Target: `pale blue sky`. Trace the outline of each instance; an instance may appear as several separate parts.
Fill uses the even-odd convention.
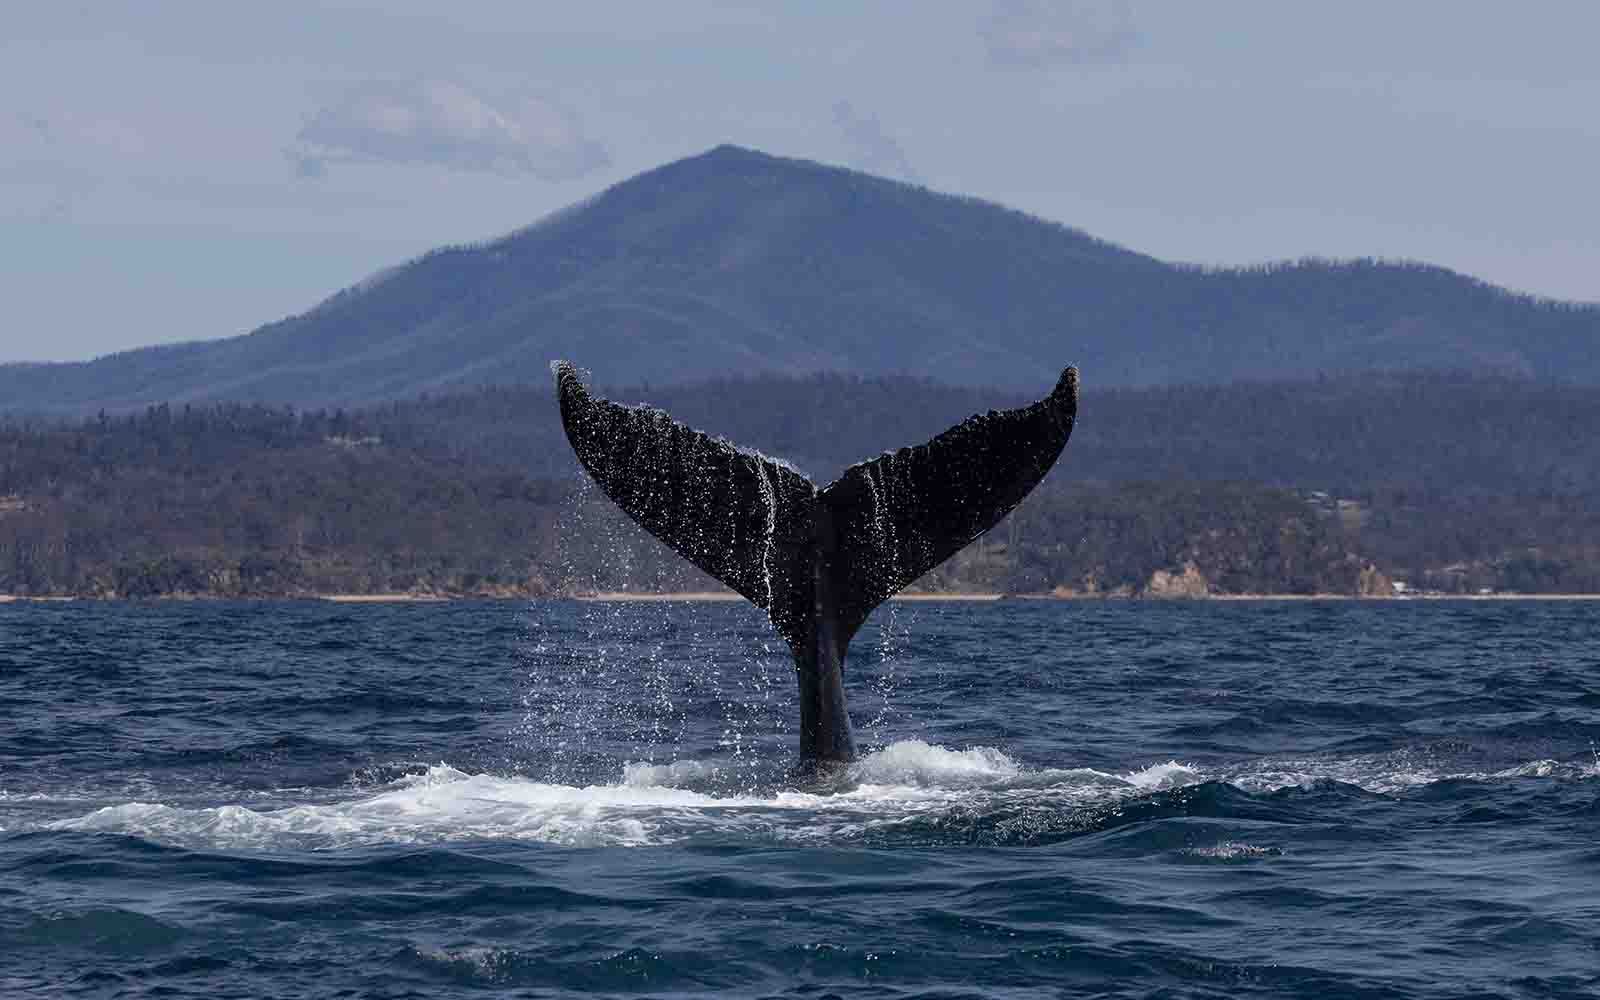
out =
[[[623,3],[224,2],[20,3],[0,13],[0,360],[77,359],[151,343],[234,335],[307,307],[360,277],[441,244],[493,237],[647,168],[727,142],[866,169],[1007,204],[1167,259],[1232,265],[1303,255],[1405,257],[1442,264],[1522,291],[1600,301],[1600,58],[1600,3],[1575,2],[1220,2],[794,3]]]

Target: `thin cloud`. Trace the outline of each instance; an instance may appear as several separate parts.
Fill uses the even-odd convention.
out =
[[[51,122],[45,117],[33,114],[18,113],[18,120],[41,140],[48,143],[53,140]]]
[[[586,135],[574,112],[550,99],[533,96],[494,103],[456,83],[424,80],[411,82],[370,81],[350,89],[335,102],[321,109],[301,130],[286,152],[302,177],[320,177],[331,163],[381,163],[436,166],[454,170],[533,175],[551,181],[574,179],[610,164],[606,148]]]
[[[833,107],[833,118],[852,154],[851,164],[868,171],[914,182],[920,181],[918,173],[912,166],[899,143],[885,131],[876,115],[858,113],[849,101],[838,101]]]
[[[1138,37],[1127,0],[998,0],[980,29],[991,64],[1032,68],[1117,62],[1125,56]]]
[[[82,179],[68,161],[71,151],[59,138],[60,131],[49,118],[36,114],[19,112],[0,119],[0,146],[12,154],[8,162],[0,165],[0,218],[13,221],[52,222],[64,220],[71,215],[76,195],[83,185]]]

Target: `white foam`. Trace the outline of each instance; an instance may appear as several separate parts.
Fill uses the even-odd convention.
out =
[[[863,758],[852,767],[851,773],[862,782],[893,785],[980,787],[1006,783],[1023,772],[1021,766],[1001,751],[986,746],[955,751],[918,740],[897,742]]]
[[[1451,772],[1426,766],[1403,752],[1347,758],[1268,760],[1213,774],[1173,759],[1119,774],[1086,768],[1032,770],[993,747],[954,749],[908,739],[868,755],[823,786],[776,791],[706,792],[683,786],[716,787],[737,772],[728,761],[682,760],[667,764],[627,763],[618,783],[578,786],[462,771],[443,763],[401,776],[385,785],[345,791],[346,798],[328,798],[327,791],[280,789],[268,806],[259,792],[241,793],[240,804],[189,806],[146,801],[127,802],[47,824],[51,829],[129,833],[162,841],[236,849],[331,848],[373,844],[506,839],[584,846],[665,844],[704,833],[755,839],[833,842],[856,834],[952,816],[969,817],[1016,807],[1062,812],[1103,806],[1153,793],[1219,779],[1256,794],[1332,779],[1388,795],[1441,780],[1586,780],[1600,776],[1600,766],[1539,759],[1488,774]]]
[[[953,749],[905,740],[861,759],[833,785],[811,789],[712,794],[681,786],[716,784],[734,773],[727,762],[686,760],[665,764],[625,764],[619,784],[575,786],[486,774],[469,774],[443,763],[404,776],[356,798],[301,802],[276,808],[236,804],[196,807],[145,801],[127,802],[49,824],[52,829],[129,833],[162,841],[244,849],[327,847],[480,839],[517,839],[559,844],[638,846],[671,842],[705,832],[787,840],[830,840],[863,830],[913,821],[933,813],[985,811],[1000,801],[1035,800],[1040,806],[1069,808],[1135,795],[1150,787],[1170,787],[1172,773],[1198,774],[1180,764],[1158,765],[1125,778],[1089,769],[1029,771],[996,748]]]
[[[1228,860],[1253,859],[1276,856],[1283,854],[1282,849],[1232,841],[1211,846],[1187,849],[1181,852],[1190,856]]]
[[[471,977],[497,983],[505,977],[507,967],[517,959],[517,953],[511,949],[488,946],[470,946],[454,949],[413,946],[414,953],[426,962],[460,969]]]
[[[1492,772],[1459,770],[1419,757],[1409,751],[1398,751],[1386,754],[1363,755],[1347,758],[1270,759],[1251,763],[1223,778],[1243,790],[1256,793],[1269,792],[1291,787],[1307,788],[1321,781],[1334,781],[1355,786],[1377,794],[1392,795],[1444,781],[1489,781],[1529,778],[1560,780],[1584,780],[1600,776],[1600,765],[1538,759]]]
[[[646,763],[625,763],[623,767],[622,785],[632,787],[663,787],[676,788],[692,784],[718,781],[726,771],[720,763],[691,760],[681,760],[668,764],[658,765]]]
[[[1153,765],[1144,769],[1127,774],[1124,780],[1142,791],[1158,791],[1200,783],[1205,779],[1198,768],[1172,760],[1165,763]]]
[[[235,805],[189,808],[139,802],[101,808],[85,816],[50,824],[55,829],[129,832],[162,840],[201,841],[227,847],[268,847],[288,841],[311,840],[327,846],[468,839],[523,839],[574,845],[603,844],[639,845],[654,842],[654,828],[674,811],[736,808],[759,803],[735,798],[716,798],[691,791],[655,786],[569,786],[462,772],[441,764],[420,775],[407,775],[378,795],[352,801],[257,810]]]

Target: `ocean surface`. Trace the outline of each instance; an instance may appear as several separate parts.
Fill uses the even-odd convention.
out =
[[[78,603],[0,605],[0,997],[354,997],[605,996],[1549,998],[1600,997],[1600,604],[1589,602],[891,603],[857,636],[846,678],[864,759],[820,780],[794,774],[795,688],[787,653],[756,610],[739,604]]]

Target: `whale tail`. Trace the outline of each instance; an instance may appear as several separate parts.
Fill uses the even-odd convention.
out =
[[[1066,368],[1050,395],[1028,406],[972,416],[924,444],[887,453],[848,468],[835,482],[819,490],[807,477],[778,461],[675,422],[662,411],[613,403],[590,394],[572,364],[552,363],[565,432],[580,462],[606,495],[643,527],[702,570],[766,611],[776,629],[794,650],[802,678],[802,748],[834,746],[826,755],[849,756],[851,746],[839,675],[848,643],[875,607],[987,531],[1019,503],[1048,472],[1068,440],[1077,414],[1078,372]],[[820,687],[808,693],[808,677],[821,677]]]

